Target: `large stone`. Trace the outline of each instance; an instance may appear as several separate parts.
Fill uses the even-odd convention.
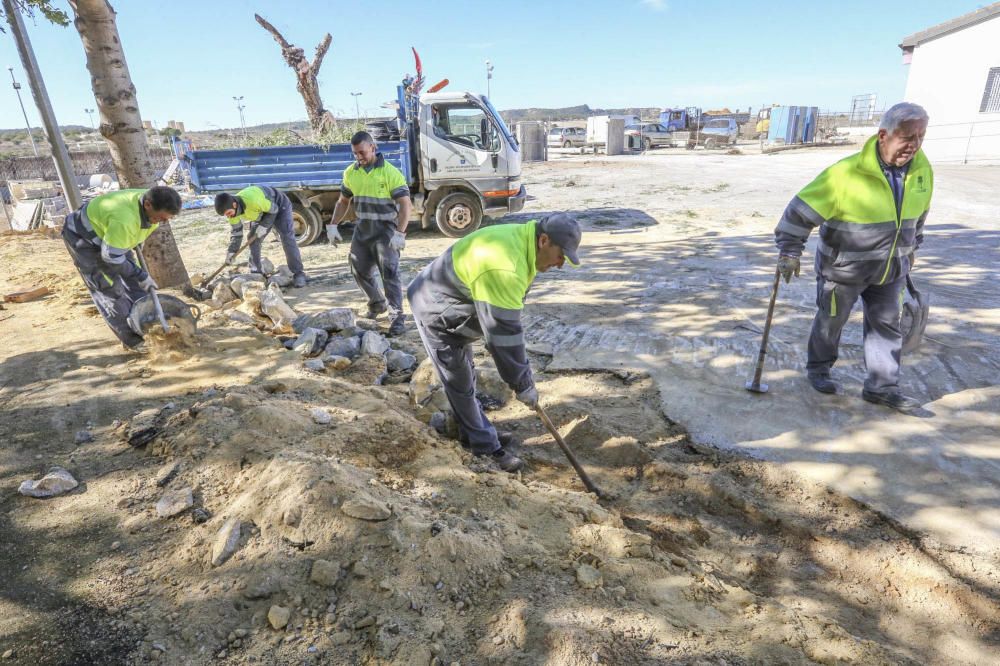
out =
[[[179,514],[193,506],[193,492],[191,487],[186,487],[178,490],[167,491],[155,505],[155,509],[158,516],[162,518],[168,518]]]
[[[218,566],[225,562],[236,550],[239,544],[242,524],[240,520],[234,517],[227,520],[216,534],[212,548],[212,557],[211,562],[212,566]]]
[[[330,414],[326,409],[319,407],[315,407],[310,410],[311,417],[314,422],[320,425],[327,425],[331,423],[332,418]]]
[[[416,364],[416,357],[410,354],[398,350],[390,349],[385,354],[386,362],[388,371],[393,372],[408,370]]]
[[[272,284],[260,294],[261,311],[272,320],[276,328],[290,327],[297,315],[293,309],[284,301],[280,288],[276,284]]]
[[[323,359],[316,358],[307,359],[304,363],[304,367],[308,370],[319,373],[323,373],[326,369],[326,365]]]
[[[354,360],[360,353],[361,347],[361,339],[358,337],[350,337],[348,338],[336,336],[330,338],[323,352],[328,356],[339,356]]]
[[[279,630],[284,629],[290,619],[291,613],[290,609],[276,605],[272,605],[269,609],[267,617],[270,624],[274,629]]]
[[[411,377],[409,387],[409,395],[411,404],[417,408],[417,416],[426,423],[435,412],[451,413],[451,409],[440,380],[430,358],[426,358],[419,365]]]
[[[342,512],[351,517],[363,520],[372,521],[381,521],[386,520],[392,516],[390,509],[384,504],[368,497],[358,497],[345,501],[341,506]]]
[[[51,497],[62,494],[76,488],[79,484],[68,471],[60,467],[54,467],[39,480],[26,480],[20,484],[18,492],[23,495],[38,498]]]
[[[266,257],[262,257],[260,265],[261,271],[265,276],[269,276],[275,273],[275,267],[272,261]]]
[[[281,288],[287,287],[293,284],[294,280],[294,276],[291,270],[285,265],[281,265],[274,274],[269,277],[267,281],[267,285],[274,284]]]
[[[485,365],[476,368],[476,389],[477,397],[483,405],[484,409],[497,408],[506,405],[514,396],[514,392],[503,380],[495,367]]]
[[[302,356],[309,357],[313,357],[319,355],[323,350],[328,338],[328,333],[324,330],[319,328],[307,327],[292,344],[292,350],[298,351]]]
[[[257,274],[241,274],[233,278],[230,282],[230,288],[239,298],[244,299],[247,297],[247,292],[251,290],[258,291],[262,289],[264,285],[264,276]]]
[[[345,357],[336,355],[325,356],[323,360],[325,368],[331,369],[337,371],[347,369],[351,364],[351,360]]]
[[[337,582],[339,578],[340,567],[339,563],[319,559],[314,561],[311,571],[310,580],[315,584],[326,587],[333,587]]]
[[[365,354],[375,356],[382,356],[390,347],[389,342],[380,334],[374,331],[366,331],[361,340],[361,351]]]
[[[587,564],[580,563],[576,570],[576,578],[579,585],[586,589],[592,589],[600,586],[603,582],[603,578],[601,572],[597,569]]]
[[[295,330],[298,331],[309,327],[320,328],[330,332],[335,332],[354,327],[355,325],[355,316],[352,309],[340,307],[338,308],[332,308],[316,314],[300,317],[295,323]]]
[[[239,298],[230,285],[224,281],[220,281],[214,286],[212,294],[212,300],[217,307],[220,307]]]

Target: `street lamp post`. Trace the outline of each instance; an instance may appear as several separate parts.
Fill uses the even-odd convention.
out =
[[[19,103],[26,125],[29,139],[35,156],[38,157],[38,150],[33,137],[31,128],[23,103],[20,92],[21,84],[16,81],[13,72],[13,66],[7,68],[10,73],[13,87],[17,95]]]
[[[96,129],[94,123],[93,114],[95,111],[95,109],[89,108],[85,108],[85,112],[89,115],[92,128],[92,129]]]
[[[490,98],[490,83],[492,78],[492,74],[494,67],[490,60],[485,61],[486,68],[487,90],[487,98]]]
[[[360,120],[359,102],[358,98],[364,93],[360,92],[350,92],[351,96],[354,97],[356,108],[356,120]]]
[[[232,99],[236,102],[237,106],[240,116],[241,123],[241,127],[245,141],[247,138],[247,130],[246,130],[244,113],[245,105],[242,104],[243,96],[233,96]]]

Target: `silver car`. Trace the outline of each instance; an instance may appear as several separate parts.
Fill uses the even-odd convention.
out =
[[[547,145],[550,147],[570,148],[585,145],[586,141],[586,130],[583,128],[569,127],[557,127],[551,129],[547,136]]]
[[[674,147],[673,135],[662,125],[653,121],[625,126],[625,134],[629,147],[649,150],[655,147]]]

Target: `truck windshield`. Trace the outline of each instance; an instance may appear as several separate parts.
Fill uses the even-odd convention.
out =
[[[519,146],[516,140],[507,127],[500,115],[486,96],[480,96],[488,108],[494,120],[500,128],[507,141],[514,151],[519,151]]]

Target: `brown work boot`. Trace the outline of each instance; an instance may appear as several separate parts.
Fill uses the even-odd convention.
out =
[[[510,473],[516,472],[524,467],[524,461],[518,457],[501,447],[489,455],[503,471]]]

